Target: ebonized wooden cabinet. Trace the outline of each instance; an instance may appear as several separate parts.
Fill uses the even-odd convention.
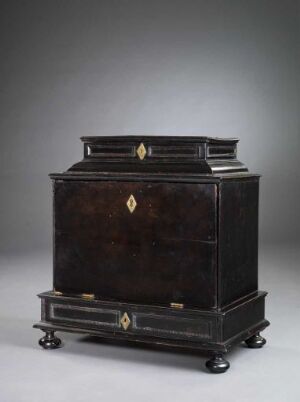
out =
[[[258,290],[257,254],[258,250],[258,206],[259,176],[248,172],[247,168],[236,159],[238,139],[220,139],[204,137],[189,137],[124,136],[120,137],[83,137],[84,159],[65,172],[49,175],[53,181],[54,251],[53,290],[40,294],[42,305],[42,320],[33,326],[46,332],[40,342],[41,346],[48,349],[61,346],[61,340],[54,335],[56,330],[92,334],[102,337],[204,350],[212,354],[206,365],[211,372],[218,373],[226,371],[230,365],[222,356],[242,340],[252,348],[264,346],[265,340],[258,334],[270,323],[265,319],[264,306],[266,293]]]

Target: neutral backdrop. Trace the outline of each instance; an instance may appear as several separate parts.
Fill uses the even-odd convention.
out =
[[[116,0],[48,0],[2,0],[0,11],[0,80],[1,186],[0,209],[2,229],[0,247],[5,252],[19,252],[51,247],[51,185],[46,174],[64,170],[82,158],[82,146],[78,137],[83,135],[162,134],[240,137],[239,157],[251,170],[262,174],[260,225],[261,242],[295,241],[300,234],[299,183],[300,116],[299,41],[299,2],[292,0],[235,0],[204,1],[174,0],[166,1]]]
[[[299,267],[300,207],[299,153],[300,147],[299,2],[294,0],[146,0],[0,0],[0,165],[1,184],[0,209],[0,317],[1,321],[0,342],[0,384],[0,402],[85,400],[100,396],[106,400],[207,400],[255,401],[300,401],[296,372],[300,360],[299,341],[300,286]],[[71,335],[66,336],[70,346],[50,354],[37,349],[38,332],[31,330],[31,323],[39,319],[39,306],[34,294],[51,288],[51,184],[47,173],[63,171],[82,158],[82,145],[78,137],[85,135],[119,135],[125,134],[198,135],[240,138],[238,156],[252,171],[262,174],[260,200],[260,288],[271,291],[266,309],[272,325],[266,332],[269,343],[262,352],[243,350],[233,355],[232,370],[222,377],[209,377],[200,368],[204,361],[192,357],[92,343]],[[60,393],[52,391],[59,385]]]

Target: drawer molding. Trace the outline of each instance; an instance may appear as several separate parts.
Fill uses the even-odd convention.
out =
[[[121,328],[120,321],[120,311],[116,310],[105,309],[89,307],[81,306],[77,306],[68,304],[64,304],[50,303],[49,310],[49,319],[55,321],[84,323],[101,327],[104,326],[115,328]],[[113,322],[94,320],[86,318],[74,318],[67,315],[60,316],[54,313],[58,310],[68,310],[73,312],[76,311],[82,312],[87,314],[91,314],[96,313],[105,315],[110,316],[115,318],[115,321]]]
[[[148,332],[152,334],[156,333],[162,336],[165,335],[181,336],[185,338],[211,339],[212,335],[212,324],[210,321],[199,318],[189,318],[174,316],[169,316],[156,314],[138,313],[132,313],[132,326],[135,330],[144,332]],[[172,328],[172,324],[178,328],[178,326],[182,325],[182,330],[176,329],[169,329],[160,327],[163,325],[167,325],[169,324]],[[148,324],[142,326],[139,320],[148,320]],[[198,331],[194,330],[198,327],[196,326],[200,327]],[[194,326],[193,330],[189,329]]]

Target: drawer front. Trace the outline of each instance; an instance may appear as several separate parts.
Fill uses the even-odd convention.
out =
[[[52,301],[46,303],[45,310],[45,320],[53,323],[67,325],[76,326],[86,328],[108,330],[116,330],[121,328],[121,313],[118,309],[98,307],[89,303],[60,302]]]
[[[175,311],[172,309],[164,309],[157,307],[147,307],[143,306],[139,307],[131,305],[122,305],[97,301],[84,301],[79,298],[69,298],[62,298],[65,300],[53,299],[44,300],[44,306],[43,321],[59,325],[85,329],[97,330],[107,332],[121,332],[128,335],[139,335],[162,338],[173,339],[196,341],[213,341],[217,328],[216,318],[206,314],[186,312],[185,310]]]
[[[213,328],[215,324],[213,319],[201,317],[184,317],[161,314],[139,313],[133,313],[132,316],[133,321],[132,324],[133,331],[137,333],[165,338],[189,340],[212,340],[213,334],[214,333]]]
[[[186,306],[213,307],[216,303],[216,188],[214,184],[156,183],[146,183],[91,181],[56,181],[55,186],[55,242],[54,265],[54,285],[56,289],[65,293],[92,293],[103,300],[115,300],[136,303],[167,305],[173,302],[185,304]]]

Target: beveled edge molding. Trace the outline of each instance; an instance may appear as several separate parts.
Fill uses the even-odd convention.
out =
[[[192,317],[169,316],[160,314],[152,314],[136,312],[132,312],[132,328],[139,331],[144,332],[156,332],[160,334],[170,334],[182,336],[185,338],[190,337],[204,339],[212,339],[212,320],[208,320],[207,318],[196,317],[190,318]],[[161,329],[154,326],[139,326],[137,320],[140,318],[145,318],[151,321],[151,319],[165,320],[170,322],[171,321],[184,324],[188,323],[200,323],[206,327],[207,331],[206,333],[201,332],[187,332],[185,329],[181,331],[171,330],[165,329]]]
[[[120,328],[120,311],[116,310],[107,309],[83,306],[80,306],[54,303],[50,302],[48,306],[49,310],[49,320],[58,321],[63,321],[83,323],[90,324],[98,326],[106,326],[111,327]],[[110,323],[103,321],[96,321],[88,319],[80,319],[72,318],[64,316],[65,317],[60,317],[55,315],[55,309],[68,310],[75,310],[82,311],[88,313],[100,313],[115,316],[115,322]]]

